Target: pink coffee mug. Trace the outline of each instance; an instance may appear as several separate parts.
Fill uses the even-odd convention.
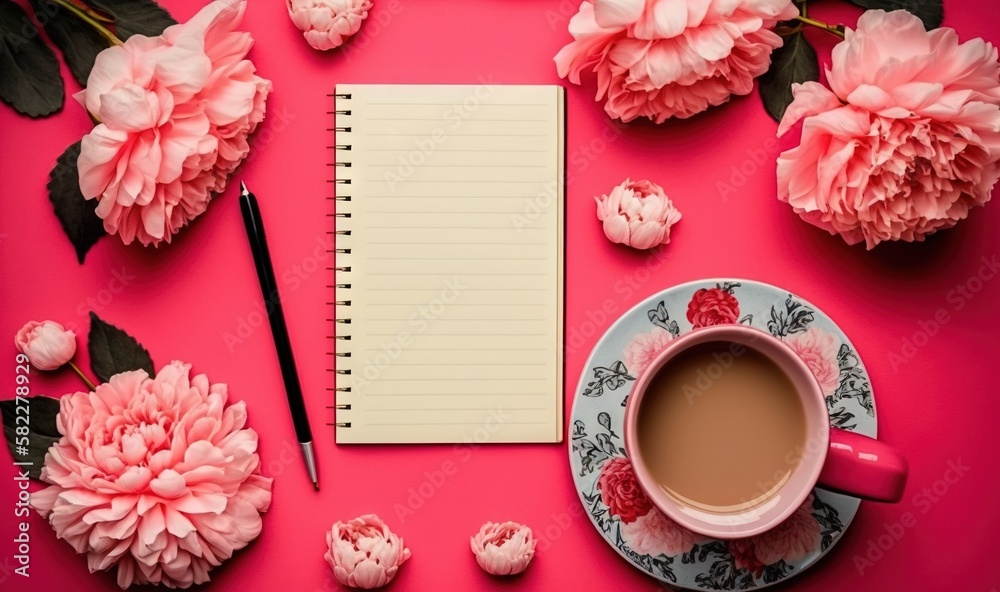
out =
[[[878,440],[830,426],[826,402],[820,385],[806,364],[787,344],[763,331],[742,325],[731,324],[696,329],[670,342],[637,379],[626,404],[624,430],[625,448],[641,487],[656,507],[680,525],[692,531],[715,538],[730,539],[752,536],[773,528],[791,515],[807,498],[814,486],[870,500],[892,502],[900,501],[907,479],[907,462],[898,452]],[[655,375],[679,353],[696,345],[709,342],[729,342],[733,355],[740,355],[739,348],[750,348],[764,355],[778,366],[791,381],[802,402],[806,417],[806,444],[797,465],[783,485],[758,504],[727,513],[712,512],[685,504],[668,494],[656,481],[644,461],[636,432],[642,402]]]

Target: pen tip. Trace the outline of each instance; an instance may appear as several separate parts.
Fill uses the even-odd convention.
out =
[[[240,180],[241,195],[245,196],[249,194],[249,192],[244,182]]]
[[[314,482],[314,488],[316,492],[320,492],[318,491],[320,490],[318,482]]]

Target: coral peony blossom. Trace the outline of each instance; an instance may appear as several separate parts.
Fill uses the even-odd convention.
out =
[[[47,320],[41,322],[31,321],[24,325],[17,333],[15,337],[15,344],[18,350],[27,356],[31,364],[40,370],[56,370],[71,360],[75,354],[77,345],[74,332],[65,329],[61,324]]]
[[[478,533],[471,538],[471,548],[480,567],[489,574],[502,576],[523,573],[533,558],[537,542],[530,528],[516,522],[509,521],[501,523],[486,522]]]
[[[339,521],[334,524],[326,536],[328,549],[324,556],[331,567],[338,582],[349,587],[368,589],[378,588],[390,582],[396,575],[400,566],[412,556],[410,550],[404,546],[403,539],[394,534],[377,515],[367,514],[344,523]]]
[[[309,45],[318,50],[329,50],[340,46],[351,36],[357,33],[372,7],[371,0],[286,0],[288,13],[295,26],[300,29]]]
[[[629,460],[624,457],[613,457],[603,463],[597,483],[597,488],[600,492],[602,503],[608,507],[610,515],[619,517],[623,524],[634,522],[638,517],[646,514],[653,508],[652,503],[640,487]]]
[[[800,145],[781,154],[777,164],[779,199],[790,204],[799,217],[853,244],[864,242],[869,249],[884,241],[920,241],[937,230],[952,227],[975,207],[986,203],[1000,174],[1000,66],[996,47],[978,38],[961,44],[954,30],[946,27],[926,32],[920,20],[907,11],[866,11],[859,19],[856,32],[848,29],[844,40],[833,49],[832,66],[826,71],[830,90],[815,81],[794,86],[794,98],[779,127],[779,136],[803,119]]]
[[[733,324],[737,322],[740,313],[738,301],[732,293],[722,288],[717,287],[699,289],[693,294],[692,299],[689,303],[686,317],[694,328],[698,328],[723,324]]]
[[[703,538],[698,535],[680,526],[654,507],[651,511],[630,523],[621,523],[621,535],[630,548],[638,554],[656,557],[660,555],[671,556],[689,552]]]
[[[271,499],[271,479],[261,476],[255,430],[245,427],[247,416],[243,402],[227,405],[227,385],[210,382],[204,374],[189,378],[190,365],[175,361],[151,378],[142,370],[119,373],[90,393],[80,392],[62,397],[56,424],[63,437],[48,450],[40,478],[52,485],[31,495],[31,503],[78,553],[87,553],[90,571],[116,569],[119,587],[149,583],[182,588],[210,581],[209,572],[257,537],[262,529],[261,513],[267,510]]]
[[[671,227],[681,219],[681,215],[659,185],[646,180],[633,182],[628,179],[613,188],[610,194],[595,197],[598,220],[602,221],[604,231],[609,240],[638,249],[646,249],[669,243]]]
[[[86,88],[75,96],[100,123],[83,139],[78,165],[81,193],[88,199],[99,199],[96,211],[108,233],[117,234],[127,245],[135,239],[145,245],[167,242],[186,224],[205,211],[213,195],[226,189],[228,175],[249,155],[248,137],[264,118],[264,104],[272,83],[257,76],[253,64],[244,58],[254,42],[248,33],[235,31],[245,9],[245,0],[218,0],[206,6],[188,22],[169,27],[158,37],[135,36],[98,54]]]
[[[727,548],[733,556],[737,568],[747,568],[755,577],[760,578],[766,566],[782,561],[789,563],[800,560],[816,549],[820,540],[820,527],[812,512],[814,498],[811,494],[804,503],[788,518],[775,527],[761,534],[743,539],[731,540],[727,542]]]
[[[569,30],[575,40],[560,50],[554,58],[559,76],[579,85],[581,71],[592,67],[597,79],[597,100],[607,97],[604,109],[610,117],[627,122],[643,116],[659,123],[671,117],[686,118],[728,101],[731,95],[745,95],[751,93],[754,79],[769,70],[771,52],[782,45],[782,39],[770,29],[779,21],[794,18],[799,12],[790,0],[730,0],[723,2],[708,0],[585,0],[570,21]]]
[[[659,327],[655,327],[650,333],[638,333],[628,344],[623,353],[623,361],[626,368],[633,376],[637,376],[646,370],[655,357],[668,346],[673,337],[671,333]]]
[[[824,395],[828,396],[833,394],[839,386],[840,371],[838,357],[841,343],[837,336],[817,328],[811,328],[803,332],[795,333],[785,336],[784,341],[805,361],[809,368],[820,384]]]

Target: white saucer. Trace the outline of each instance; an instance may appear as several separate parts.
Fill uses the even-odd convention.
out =
[[[815,489],[810,503],[782,525],[763,535],[737,541],[707,539],[683,530],[643,501],[646,497],[629,483],[631,472],[625,454],[622,438],[624,405],[634,383],[636,371],[626,366],[626,360],[641,364],[643,344],[649,345],[691,330],[694,323],[738,322],[760,328],[816,354],[813,358],[819,371],[826,369],[830,391],[827,399],[832,425],[876,437],[877,421],[868,375],[849,339],[827,315],[806,301],[779,288],[755,281],[723,279],[693,282],[671,288],[645,300],[621,316],[601,338],[587,362],[578,385],[572,411],[570,462],[576,486],[588,517],[610,546],[637,568],[655,578],[676,587],[695,590],[744,590],[761,588],[793,577],[826,555],[853,519],[861,502],[856,498]],[[608,473],[606,490],[616,489],[618,494],[602,493],[597,484],[603,468]],[[624,352],[633,343],[631,356]]]

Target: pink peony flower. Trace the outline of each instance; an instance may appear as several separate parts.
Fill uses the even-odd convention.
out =
[[[671,333],[659,327],[655,327],[650,333],[638,333],[626,347],[623,353],[623,360],[626,368],[633,376],[637,376],[646,370],[655,357],[669,344],[673,337]]]
[[[489,574],[501,576],[518,574],[524,571],[532,560],[537,542],[530,528],[518,523],[509,521],[502,523],[486,522],[478,533],[471,538],[471,548],[480,567]]]
[[[659,185],[644,180],[633,182],[627,179],[619,185],[613,188],[610,194],[596,197],[598,219],[603,222],[603,229],[609,240],[638,249],[647,249],[670,242],[670,228],[681,219],[681,215]]]
[[[119,587],[149,583],[184,588],[209,581],[209,572],[257,537],[262,529],[261,513],[267,510],[271,499],[271,479],[261,476],[256,431],[246,427],[246,411],[243,402],[227,405],[227,385],[210,383],[204,374],[189,378],[190,365],[175,361],[151,378],[143,370],[119,373],[90,393],[80,392],[62,397],[56,424],[63,437],[48,450],[40,478],[52,485],[31,495],[31,504],[78,553],[87,553],[90,571],[116,569]]]
[[[864,241],[869,250],[882,241],[919,241],[940,229],[949,228],[968,215],[969,210],[986,203],[1000,174],[1000,68],[996,47],[979,38],[960,44],[954,30],[946,27],[927,32],[918,18],[905,11],[886,12],[874,9],[861,15],[856,31],[847,30],[845,39],[833,49],[832,65],[826,72],[832,91],[813,81],[794,87],[794,102],[789,106],[779,128],[779,136],[803,119],[800,145],[781,154],[777,163],[779,199],[790,204],[799,217],[854,244]]]
[[[337,581],[346,586],[365,589],[378,588],[390,582],[396,575],[400,566],[412,556],[410,550],[404,546],[403,539],[394,534],[377,515],[369,514],[351,520],[346,523],[336,522],[326,536],[328,549],[324,556],[331,567]]]
[[[817,328],[811,328],[803,332],[795,333],[786,336],[784,340],[806,363],[820,384],[824,394],[828,396],[833,394],[839,386],[840,378],[840,371],[838,357],[841,344],[838,337]]]
[[[289,16],[297,28],[303,31],[303,35],[309,45],[318,50],[329,50],[340,46],[351,36],[357,33],[372,7],[371,0],[286,0]]]
[[[775,527],[759,535],[743,539],[729,540],[726,547],[734,557],[736,568],[746,568],[759,578],[765,567],[782,560],[789,562],[801,560],[816,549],[820,536],[820,525],[812,515],[813,497],[811,494],[802,505],[787,519]]]
[[[733,324],[737,322],[740,313],[738,301],[732,293],[721,288],[705,288],[695,291],[688,306],[687,318],[694,328],[698,328],[723,324]]]
[[[187,23],[170,26],[159,37],[131,36],[123,45],[111,47],[98,54],[86,88],[75,96],[100,123],[83,139],[78,164],[81,191],[87,199],[98,199],[97,215],[103,219],[106,232],[117,234],[127,244],[137,239],[144,245],[166,242],[190,221],[205,211],[213,195],[225,189],[228,177],[250,152],[247,139],[264,117],[264,104],[272,83],[255,75],[254,65],[244,58],[254,42],[248,33],[234,31],[245,11],[245,0],[218,0],[206,6]]]
[[[56,370],[71,360],[75,354],[76,348],[75,334],[71,331],[66,330],[61,324],[47,320],[40,322],[32,321],[23,326],[17,333],[15,337],[15,344],[18,350],[27,356],[31,364],[40,370]]]
[[[641,555],[649,555],[655,557],[662,555],[672,556],[688,552],[703,538],[698,535],[680,526],[654,507],[651,511],[630,523],[621,523],[621,535],[631,549]]]
[[[607,95],[605,110],[610,117],[627,122],[642,116],[660,123],[671,117],[686,118],[727,101],[732,94],[745,95],[751,93],[754,78],[767,72],[772,51],[782,45],[782,39],[770,29],[779,21],[794,18],[799,12],[790,0],[730,0],[723,2],[708,0],[585,0],[568,26],[575,40],[562,48],[554,58],[559,76],[579,85],[581,72],[590,66],[597,75],[597,101]]]
[[[597,488],[601,495],[602,503],[608,507],[611,515],[619,517],[623,525],[632,522],[652,509],[652,503],[639,486],[630,462],[626,457],[615,457],[603,462],[597,484]]]

